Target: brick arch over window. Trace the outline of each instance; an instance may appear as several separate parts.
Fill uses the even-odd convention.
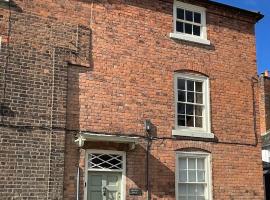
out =
[[[184,69],[178,69],[180,70],[175,70],[174,73],[187,73],[197,75],[204,76],[208,78],[210,78],[210,76],[207,71],[206,73],[204,70],[200,70],[196,71],[198,70]]]
[[[211,154],[211,151],[209,150],[204,149],[195,147],[188,147],[184,148],[177,149],[174,151],[181,152],[200,152],[207,153]]]

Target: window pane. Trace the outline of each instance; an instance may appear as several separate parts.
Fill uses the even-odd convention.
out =
[[[195,106],[195,115],[198,116],[202,116],[202,109],[203,111],[202,106]]]
[[[185,23],[185,33],[190,34],[192,34],[192,24]]]
[[[196,103],[203,104],[203,94],[201,93],[196,93]]]
[[[188,185],[188,196],[195,196],[196,198],[196,184],[192,184]]]
[[[189,170],[188,173],[188,181],[191,182],[196,182],[196,170]]]
[[[193,22],[193,12],[186,10],[185,13],[185,18],[186,16],[185,20]]]
[[[179,173],[179,181],[182,182],[187,182],[187,170],[180,170]]]
[[[195,117],[195,127],[199,128],[203,128],[202,119],[202,117]]]
[[[188,200],[197,200],[196,197],[197,196],[190,196],[189,195]]]
[[[177,18],[180,19],[184,20],[184,10],[179,8],[177,8]]]
[[[205,171],[201,170],[198,170],[197,173],[198,182],[205,182]]]
[[[202,82],[197,82],[195,83],[196,87],[196,92],[202,92]]]
[[[200,36],[201,34],[201,27],[199,26],[193,25],[193,35]]]
[[[195,101],[194,96],[194,92],[188,92],[187,95],[187,102],[189,102],[194,103]]]
[[[179,103],[178,104],[178,114],[185,114],[185,104]]]
[[[186,114],[189,115],[194,115],[194,106],[192,105],[188,105],[187,103],[186,108]]]
[[[201,23],[201,14],[196,12],[194,12],[194,22],[197,23]]]
[[[197,197],[197,200],[205,200],[205,197],[203,196],[199,196],[201,197]]]
[[[187,184],[179,184],[179,188],[178,192],[179,190],[179,195],[182,196],[187,196]]]
[[[205,167],[204,158],[198,158],[197,161],[197,169],[205,169]]]
[[[189,81],[188,79],[187,84],[187,90],[190,91],[194,91],[194,81]]]
[[[186,92],[184,91],[180,91],[179,89],[178,94],[178,101],[185,102],[186,102]]]
[[[177,86],[178,88],[176,89],[185,90],[186,90],[185,83],[186,81],[182,79],[178,79],[177,82]]]
[[[187,159],[185,158],[180,158],[179,161],[179,167],[181,170],[186,169],[187,169]]]
[[[178,115],[178,126],[186,126],[186,122],[185,115]]]
[[[180,195],[179,200],[188,200],[188,197],[184,196],[186,197],[181,196]]]
[[[176,24],[176,31],[179,32],[183,33],[184,31],[184,23],[182,22],[177,21]]]
[[[197,187],[197,195],[200,196],[204,196],[204,194],[205,186],[201,184],[198,184]]]
[[[190,127],[194,127],[194,116],[186,116],[186,124],[187,122],[186,126]]]
[[[194,158],[189,158],[188,161],[188,169],[196,169],[196,159]]]

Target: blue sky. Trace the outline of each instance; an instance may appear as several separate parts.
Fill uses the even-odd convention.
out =
[[[264,19],[257,23],[256,28],[257,50],[257,57],[258,73],[260,73],[267,69],[270,70],[270,0],[214,0],[221,3],[223,3],[241,8],[250,10],[255,11],[260,11],[261,13],[265,15]]]

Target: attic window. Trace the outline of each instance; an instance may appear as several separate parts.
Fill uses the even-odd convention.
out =
[[[206,21],[205,8],[192,5],[181,2],[176,0],[174,3],[174,9],[173,13],[174,21],[174,32],[169,35],[173,38],[180,39],[189,41],[194,42],[206,44],[210,45],[210,41],[207,40]]]

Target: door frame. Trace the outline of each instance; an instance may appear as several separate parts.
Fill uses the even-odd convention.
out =
[[[125,200],[126,198],[126,152],[122,151],[105,150],[95,149],[89,149],[85,151],[85,169],[84,182],[85,180],[84,187],[84,200],[87,200],[88,177],[88,173],[89,171],[98,172],[115,172],[122,173],[121,188],[121,200]],[[121,155],[123,158],[123,169],[121,170],[112,170],[102,169],[88,170],[88,155],[91,153],[97,153],[114,154]]]

